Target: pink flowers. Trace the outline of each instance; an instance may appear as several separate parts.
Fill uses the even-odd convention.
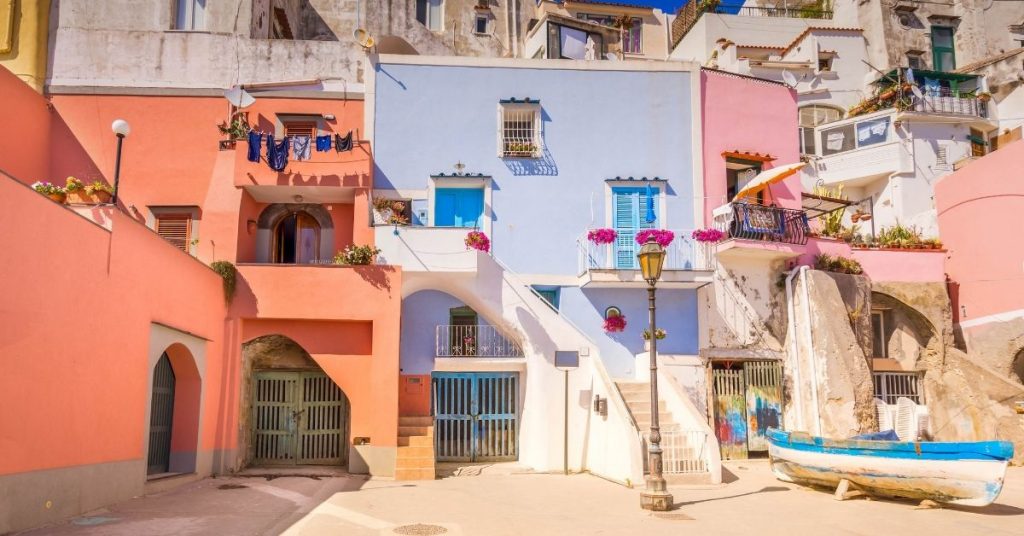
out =
[[[619,314],[617,315],[611,315],[606,318],[604,322],[604,330],[609,333],[623,332],[627,324],[626,319],[624,315]]]
[[[712,228],[706,229],[698,229],[693,231],[691,237],[699,242],[717,242],[725,238],[725,232]]]
[[[609,228],[602,228],[600,229],[594,229],[589,231],[587,236],[589,241],[597,245],[610,244],[614,242],[618,236],[616,230]]]
[[[490,240],[484,232],[480,231],[471,231],[466,236],[464,242],[467,249],[473,249],[487,253],[490,251]]]
[[[635,236],[635,240],[638,244],[643,245],[652,237],[663,248],[668,246],[674,240],[675,236],[673,232],[669,230],[657,229],[648,229],[638,232]]]

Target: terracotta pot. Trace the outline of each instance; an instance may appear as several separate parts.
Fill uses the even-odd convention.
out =
[[[71,204],[89,204],[93,203],[93,198],[87,194],[82,190],[75,190],[77,191],[68,192],[66,195],[66,203]]]
[[[112,194],[108,192],[100,190],[102,191],[97,191],[93,194],[93,198],[95,199],[97,203],[109,203],[112,198]]]
[[[66,198],[66,194],[62,193],[55,193],[53,194],[47,194],[47,196],[53,201],[61,204],[65,203]]]

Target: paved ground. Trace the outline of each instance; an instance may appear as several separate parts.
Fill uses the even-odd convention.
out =
[[[329,535],[440,534],[425,524],[446,528],[449,535],[618,535],[627,534],[846,535],[1024,535],[1024,468],[1010,468],[1005,489],[996,504],[982,509],[916,509],[913,503],[862,500],[834,501],[830,494],[779,482],[772,477],[765,461],[728,462],[727,484],[713,489],[673,488],[678,509],[656,516],[639,510],[638,492],[588,475],[518,474],[510,470],[463,471],[461,476],[426,482],[397,482],[349,476],[317,479],[305,477],[238,477],[207,479],[167,492],[131,500],[59,525],[31,531],[30,535],[123,536],[176,535]]]

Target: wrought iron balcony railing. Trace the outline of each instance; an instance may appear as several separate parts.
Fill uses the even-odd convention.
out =
[[[521,346],[503,335],[494,326],[484,325],[437,325],[436,330],[436,357],[459,357],[512,358],[524,356]]]
[[[807,242],[809,227],[805,212],[801,210],[734,202],[729,211],[715,218],[715,227],[728,234],[730,238],[775,242],[803,245]]]

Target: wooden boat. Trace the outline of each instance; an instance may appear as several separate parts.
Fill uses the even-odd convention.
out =
[[[940,503],[970,506],[986,506],[996,500],[1002,488],[1008,463],[1013,455],[1013,444],[1005,441],[992,441],[963,443],[949,442],[911,442],[864,440],[855,439],[841,440],[813,437],[805,433],[768,429],[767,434],[772,471],[779,480],[801,484],[836,487],[838,496],[849,486],[868,494],[922,500],[930,500]]]

